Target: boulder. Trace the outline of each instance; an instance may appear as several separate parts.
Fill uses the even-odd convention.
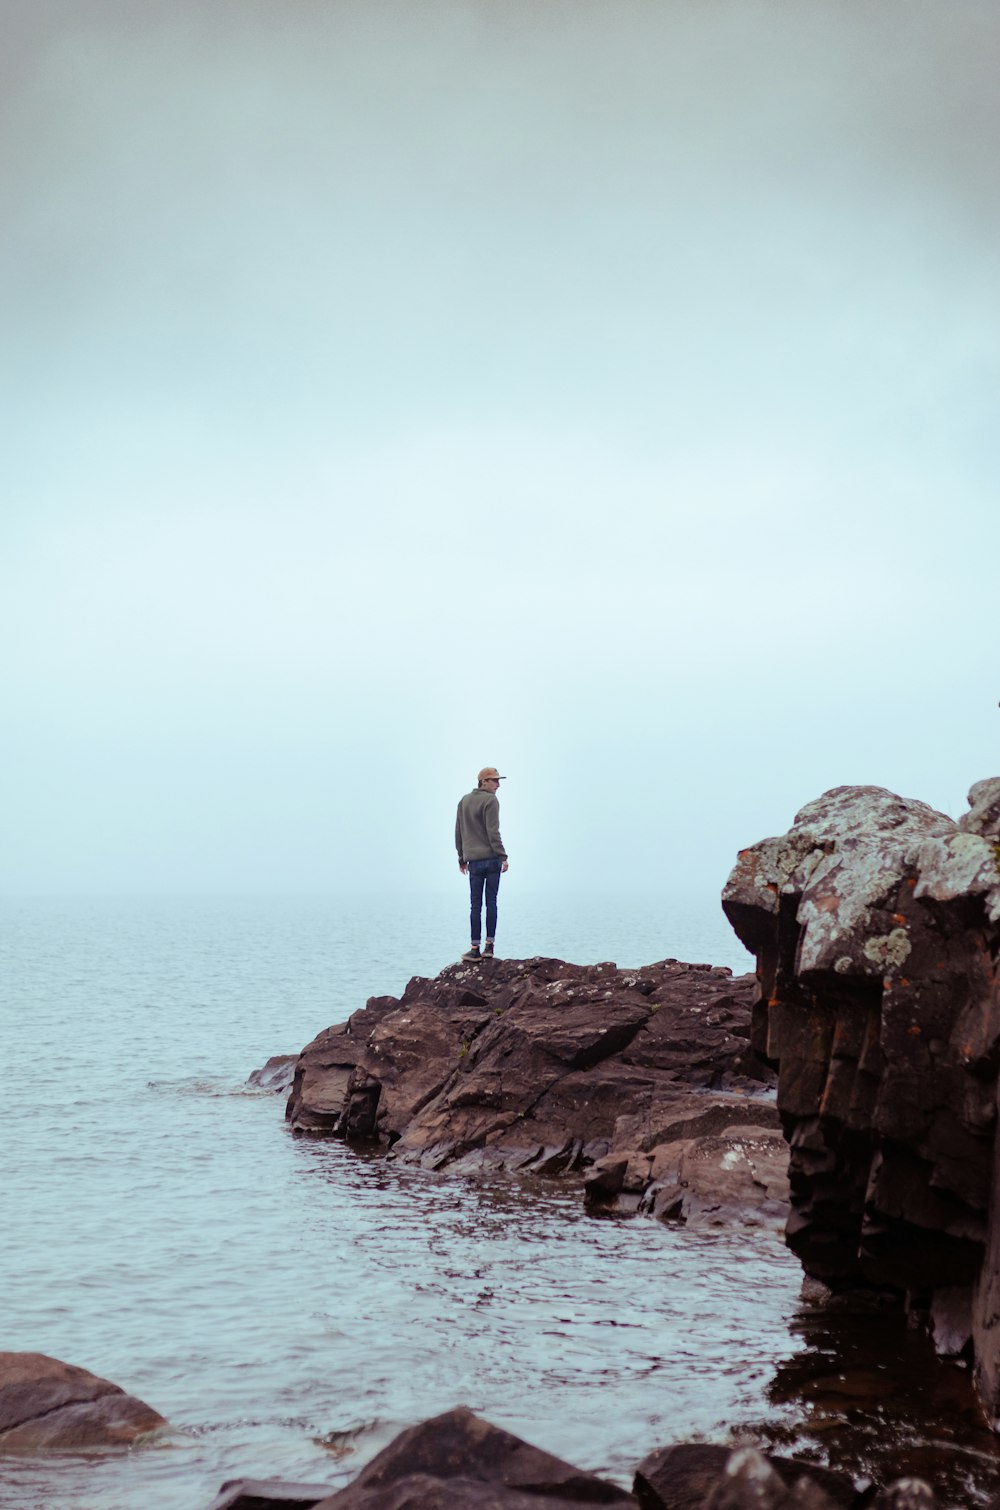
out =
[[[0,1452],[34,1453],[49,1450],[77,1451],[131,1446],[138,1439],[168,1428],[168,1423],[157,1412],[116,1385],[83,1369],[36,1352],[0,1352]]]
[[[316,1510],[461,1510],[552,1510],[553,1505],[588,1505],[635,1506],[634,1497],[612,1483],[582,1471],[459,1407],[404,1431],[373,1459],[348,1487],[320,1502]]]
[[[924,804],[875,787],[838,787],[801,809],[788,833],[742,850],[723,893],[723,906],[741,941],[757,955],[759,988],[752,1011],[751,1046],[778,1070],[777,1106],[790,1148],[791,1213],[785,1235],[809,1274],[835,1289],[861,1284],[899,1291],[912,1309],[928,1317],[942,1350],[974,1352],[977,1383],[989,1420],[1000,1417],[1000,1219],[1000,1191],[996,1190],[997,1067],[1000,1062],[1000,777],[973,786],[969,812],[957,823]]]
[[[730,1453],[718,1480],[702,1502],[705,1510],[835,1510],[839,1502],[830,1497],[820,1482],[809,1473],[798,1474],[788,1479],[778,1470],[775,1463],[753,1448],[743,1448]]]
[[[657,1450],[646,1457],[636,1470],[633,1491],[642,1510],[700,1510],[723,1481],[734,1454],[731,1449],[721,1445],[698,1443],[683,1443]],[[766,1463],[786,1488],[804,1480],[816,1486],[833,1506],[853,1507],[860,1501],[852,1480],[847,1476],[813,1463],[767,1454]],[[758,1469],[759,1476],[780,1497],[783,1492],[769,1475]]]
[[[616,1149],[597,1161],[584,1175],[587,1207],[593,1213],[632,1209],[664,1219],[673,1218],[700,1225],[783,1225],[788,1213],[788,1150],[772,1103],[765,1101],[733,1104],[714,1096],[700,1117],[679,1118],[672,1131],[648,1150],[641,1146],[629,1148],[619,1133]],[[714,1119],[720,1131],[699,1136],[683,1136],[684,1125],[709,1126]],[[729,1119],[744,1116],[747,1122],[728,1125]]]
[[[780,1136],[772,1070],[749,1044],[754,979],[720,968],[668,960],[628,972],[608,963],[587,967],[540,958],[451,965],[433,980],[413,978],[400,998],[373,998],[346,1022],[328,1029],[303,1050],[286,1110],[293,1133],[337,1137],[382,1149],[403,1162],[464,1172],[517,1170],[546,1175],[589,1171],[588,1200],[593,1209],[625,1214],[639,1209],[688,1221],[783,1221],[787,1210],[786,1150]]]

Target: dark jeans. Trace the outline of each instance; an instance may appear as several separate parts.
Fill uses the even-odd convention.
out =
[[[469,861],[471,941],[479,944],[481,937],[481,917],[484,892],[486,905],[486,938],[495,939],[497,922],[497,898],[502,862],[499,858],[475,859]]]

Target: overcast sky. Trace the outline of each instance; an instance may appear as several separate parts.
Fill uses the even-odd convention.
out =
[[[785,829],[799,806],[833,785],[874,782],[959,815],[971,781],[1000,772],[998,643],[1000,286],[996,0],[773,0],[0,0],[2,399],[0,889],[9,892],[389,889],[452,884],[454,803],[486,762],[505,772],[501,826],[522,888],[718,890],[739,847]]]

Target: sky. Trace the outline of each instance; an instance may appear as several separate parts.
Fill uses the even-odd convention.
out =
[[[0,0],[0,711],[0,893],[442,890],[454,880],[454,805],[485,763],[503,771],[502,826],[514,878],[527,891],[719,891],[740,848],[787,828],[799,806],[838,784],[878,784],[960,816],[971,782],[1000,772],[997,563],[1000,559],[1000,178],[997,174],[1000,7],[982,0],[283,0]]]

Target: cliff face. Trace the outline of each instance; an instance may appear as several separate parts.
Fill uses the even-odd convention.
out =
[[[790,1149],[791,1214],[786,1237],[808,1272],[835,1288],[861,1282],[900,1290],[913,1307],[927,1310],[941,1351],[973,1350],[978,1388],[990,1419],[1000,1416],[1000,1206],[996,1194],[997,1071],[1000,1060],[1000,777],[973,786],[969,811],[958,823],[922,804],[874,787],[836,788],[800,810],[789,833],[743,850],[723,892],[723,908],[745,946],[757,955],[759,987],[753,1011],[752,1047],[778,1069],[778,1108]]]

